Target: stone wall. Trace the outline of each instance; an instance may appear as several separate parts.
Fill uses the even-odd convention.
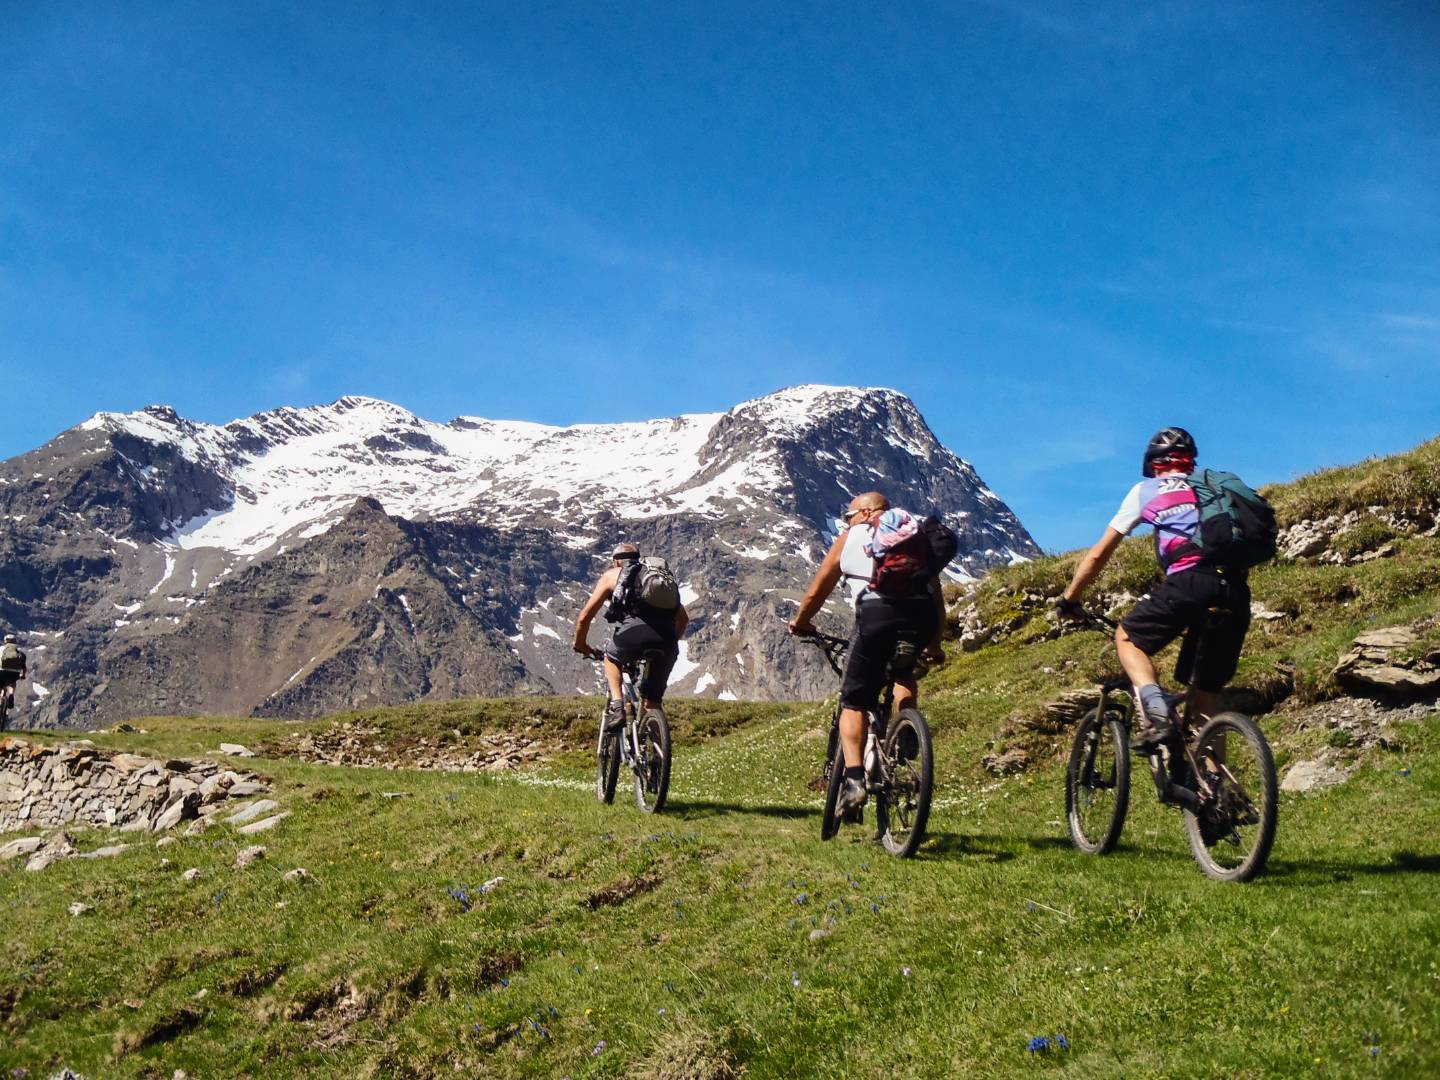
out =
[[[114,827],[124,831],[161,831],[216,809],[224,799],[258,794],[269,789],[255,774],[237,772],[211,761],[190,759],[161,761],[81,744],[49,745],[11,737],[0,739],[0,833],[46,829],[74,823]]]

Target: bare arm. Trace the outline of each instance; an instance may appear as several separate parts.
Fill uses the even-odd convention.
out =
[[[587,641],[589,630],[594,617],[613,592],[618,580],[619,568],[612,567],[602,575],[582,609],[577,619],[572,647],[575,652],[588,655],[591,651]]]
[[[682,637],[690,621],[688,613],[683,603],[678,606],[675,618],[675,626],[677,638]]]
[[[812,620],[841,579],[840,558],[848,531],[838,536],[824,557],[801,602],[799,610],[790,623],[791,632],[815,632]]]
[[[1124,538],[1123,534],[1112,528],[1107,528],[1104,534],[1079,562],[1071,582],[1064,594],[1064,600],[1077,602],[1089,586],[1100,574]]]

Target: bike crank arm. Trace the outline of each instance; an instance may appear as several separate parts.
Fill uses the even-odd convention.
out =
[[[1164,755],[1157,751],[1147,755],[1147,761],[1157,792],[1158,799],[1162,804],[1178,806],[1193,813],[1199,813],[1201,799],[1195,792],[1170,780],[1168,774],[1168,764]]]

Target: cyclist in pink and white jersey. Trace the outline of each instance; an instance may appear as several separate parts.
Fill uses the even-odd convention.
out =
[[[1136,747],[1153,746],[1171,736],[1170,706],[1160,685],[1152,657],[1183,634],[1184,638],[1175,677],[1190,688],[1192,711],[1207,720],[1218,710],[1220,692],[1235,673],[1250,619],[1250,596],[1247,575],[1206,561],[1197,540],[1201,515],[1189,480],[1198,454],[1193,437],[1184,428],[1168,428],[1156,433],[1147,447],[1142,466],[1143,479],[1130,490],[1104,534],[1080,562],[1058,606],[1061,618],[1074,619],[1081,616],[1080,597],[1102,570],[1126,534],[1142,523],[1154,527],[1157,558],[1165,579],[1135,606],[1115,632],[1119,659],[1136,690],[1148,728],[1135,738]]]

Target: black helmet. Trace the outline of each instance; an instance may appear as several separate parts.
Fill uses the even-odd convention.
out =
[[[1177,427],[1169,427],[1158,432],[1151,438],[1145,452],[1142,467],[1142,475],[1148,478],[1155,476],[1154,463],[1159,460],[1168,458],[1172,456],[1193,459],[1198,456],[1195,441],[1187,430]]]

